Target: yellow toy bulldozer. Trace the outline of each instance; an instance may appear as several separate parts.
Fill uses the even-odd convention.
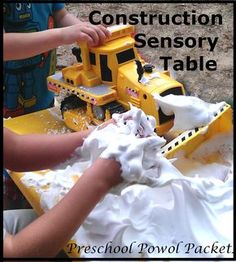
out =
[[[134,32],[134,27],[130,25],[118,25],[110,27],[111,37],[101,46],[89,48],[86,43],[80,44],[80,48],[74,47],[72,52],[76,57],[79,63],[65,68],[53,75],[48,77],[48,89],[58,94],[64,94],[64,99],[61,103],[61,109],[64,120],[67,126],[73,130],[77,131],[87,129],[89,124],[93,124],[97,125],[111,118],[113,113],[122,113],[130,109],[129,103],[141,109],[148,115],[154,116],[157,124],[156,131],[158,135],[165,135],[173,125],[174,115],[165,116],[160,107],[158,108],[153,97],[156,93],[161,96],[165,96],[169,94],[180,95],[185,95],[185,91],[183,85],[170,77],[169,71],[158,72],[154,66],[145,62],[139,55],[135,46],[135,41],[132,36]],[[216,115],[208,127],[197,128],[193,130],[189,130],[178,136],[166,145],[163,149],[163,154],[171,158],[177,151],[184,148],[187,153],[189,153],[205,140],[209,138],[216,133],[228,131],[232,129],[232,111],[229,105],[226,104]]]
[[[130,25],[119,25],[108,28],[111,32],[111,36],[103,45],[96,47],[88,48],[87,43],[80,44],[80,48],[73,48],[72,52],[76,56],[78,61],[82,62],[65,68],[53,75],[48,77],[48,89],[58,94],[63,93],[65,97],[61,104],[61,109],[66,125],[73,130],[78,131],[85,128],[88,123],[99,124],[109,119],[113,113],[121,113],[129,109],[129,103],[143,110],[146,114],[154,116],[157,123],[156,130],[159,135],[166,133],[173,124],[173,116],[168,116],[163,113],[161,109],[157,109],[153,95],[159,93],[162,97],[169,94],[184,95],[185,91],[182,84],[171,78],[168,71],[158,72],[153,65],[146,63],[139,55],[135,46],[135,41],[132,35],[134,32],[134,27]],[[146,82],[141,82],[143,78]]]

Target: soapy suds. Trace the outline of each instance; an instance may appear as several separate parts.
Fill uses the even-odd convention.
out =
[[[197,159],[201,161],[203,163],[209,162],[212,158],[217,158],[217,161],[222,163],[228,165],[232,164],[233,160],[233,146],[232,148],[233,143],[233,139],[232,132],[228,132],[228,133],[219,134],[215,135],[213,139],[210,140],[207,144],[203,144],[198,147],[191,156],[192,160]],[[214,149],[217,148],[217,151]]]
[[[57,129],[53,128],[45,128],[45,133],[50,134],[62,134],[71,133],[71,130],[64,126],[62,127]]]
[[[50,108],[46,110],[56,119],[60,121],[63,121],[63,119],[61,114],[60,107],[52,107],[54,108]]]
[[[150,80],[157,78],[160,78],[160,73],[158,72],[154,72],[156,73],[149,74],[149,76],[145,76],[143,75],[140,81],[141,84],[145,85],[149,85]]]
[[[214,118],[214,114],[227,103],[221,102],[216,104],[208,103],[196,97],[190,96],[175,95],[171,94],[163,97],[155,93],[154,98],[156,100],[157,106],[161,108],[164,114],[169,115],[174,114],[174,125],[171,130],[173,132],[178,132],[180,133],[186,130],[193,129],[197,127],[207,126],[212,120]]]
[[[132,252],[106,253],[102,252],[89,253],[81,252],[81,257],[206,257],[232,257],[232,250],[228,253],[199,253],[192,249],[187,253],[187,244],[192,243],[196,246],[211,246],[216,240],[219,246],[227,246],[233,244],[233,187],[232,158],[229,157],[232,152],[232,132],[215,137],[203,144],[192,154],[191,159],[187,159],[182,155],[177,156],[177,160],[172,162],[164,158],[160,152],[161,146],[165,143],[164,139],[159,137],[153,132],[154,124],[153,120],[138,109],[132,107],[131,110],[121,115],[114,115],[117,125],[111,124],[101,130],[95,129],[84,142],[83,146],[77,149],[73,157],[57,170],[46,172],[42,177],[35,173],[26,173],[22,179],[23,183],[28,186],[34,186],[41,196],[41,205],[44,210],[52,208],[70,189],[78,176],[100,156],[106,158],[114,157],[121,163],[122,173],[125,183],[114,189],[96,206],[73,237],[77,244],[81,246],[100,246],[112,241],[112,246],[129,246],[135,241],[132,246]],[[172,246],[177,247],[179,242],[179,252],[161,252],[156,249],[152,252],[148,252],[148,248],[141,250],[141,243],[146,243],[150,246]],[[203,155],[207,152],[209,157],[217,152],[217,162],[205,163]]]

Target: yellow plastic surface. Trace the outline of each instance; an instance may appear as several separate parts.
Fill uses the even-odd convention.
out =
[[[181,134],[176,138],[162,148],[162,153],[168,158],[176,157],[175,156],[177,152],[182,151],[186,157],[191,155],[192,152],[205,141],[211,138],[215,135],[221,133],[232,131],[233,127],[232,118],[232,108],[227,104],[221,108],[217,114],[208,126],[186,131]]]
[[[36,189],[32,187],[28,188],[21,182],[21,178],[25,175],[24,174],[22,171],[21,173],[17,172],[10,172],[10,175],[12,179],[16,185],[31,205],[38,215],[42,215],[44,212],[40,205],[40,196],[36,191]],[[44,174],[43,173],[43,172],[38,171],[34,173],[38,173],[40,175]]]
[[[43,110],[29,114],[23,115],[18,117],[6,119],[4,121],[4,127],[6,127],[19,134],[26,134],[43,133],[47,133],[51,131],[52,130],[59,130],[66,127],[65,126],[64,121],[62,120],[60,116],[61,114],[59,109],[55,107],[54,108]]]
[[[91,120],[86,114],[86,108],[83,108],[82,106],[82,108],[70,110],[65,111],[63,114],[66,125],[71,129],[76,131],[80,131],[88,129],[89,125],[92,125]]]

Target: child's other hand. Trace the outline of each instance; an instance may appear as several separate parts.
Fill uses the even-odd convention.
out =
[[[100,130],[106,127],[107,125],[112,124],[116,124],[116,121],[115,120],[111,118],[111,119],[108,120],[102,124],[98,127],[98,130]]]
[[[104,182],[109,189],[113,187],[118,185],[119,183],[123,182],[123,179],[121,175],[121,167],[120,163],[116,161],[117,160],[111,158],[109,159],[98,158],[91,167],[91,170],[94,174],[95,172],[98,174],[98,178],[97,181],[104,181]]]
[[[99,25],[97,26],[86,22],[82,22],[68,27],[61,28],[62,32],[63,42],[63,44],[71,44],[75,42],[81,43],[83,42],[87,42],[88,46],[92,47],[93,46],[102,45],[105,41],[105,39],[109,37],[111,34],[103,25]]]

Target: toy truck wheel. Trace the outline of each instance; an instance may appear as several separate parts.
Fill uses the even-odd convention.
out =
[[[100,106],[95,106],[93,105],[92,109],[94,117],[99,120],[104,120],[105,118],[105,110]]]
[[[75,109],[82,107],[86,105],[86,102],[82,100],[75,95],[71,95],[67,97],[61,102],[61,104],[60,109],[63,117],[63,113],[68,110]]]

